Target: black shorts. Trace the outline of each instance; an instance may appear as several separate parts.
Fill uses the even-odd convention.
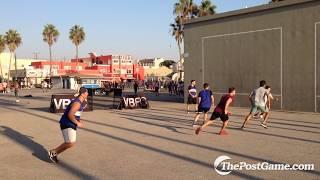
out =
[[[197,98],[188,97],[187,105],[188,104],[197,104]]]
[[[210,109],[211,108],[198,107],[198,113],[207,113]]]
[[[228,115],[223,113],[224,114],[222,114],[218,112],[213,112],[211,117],[210,120],[214,120],[218,118],[220,118],[223,122],[229,120],[229,116]]]

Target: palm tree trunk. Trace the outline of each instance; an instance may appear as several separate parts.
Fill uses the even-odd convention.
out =
[[[179,56],[179,62],[180,66],[179,73],[179,79],[182,80],[182,68],[181,70],[182,66],[182,60],[181,45],[179,41],[178,42]]]
[[[12,52],[10,50],[10,57],[9,62],[8,75],[8,80],[7,78],[8,86],[9,86],[10,75],[11,67],[12,56]]]
[[[76,59],[77,65],[76,66],[76,70],[78,70],[78,64],[79,66],[78,57],[78,45],[76,45]]]
[[[1,72],[1,76],[3,78],[5,77],[3,76],[2,63],[1,63],[1,59],[0,59],[0,72]],[[1,55],[1,54],[0,54]],[[1,56],[0,57],[1,57]]]
[[[50,61],[49,76],[49,86],[51,86],[51,82],[52,70],[52,54],[51,45],[49,45],[49,57],[50,55],[49,59],[50,57]]]
[[[15,79],[14,81],[16,84],[17,80],[17,66],[16,55],[14,51],[13,55],[14,53],[15,62],[14,60],[15,66]]]

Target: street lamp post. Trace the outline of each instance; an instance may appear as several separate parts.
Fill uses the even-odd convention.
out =
[[[18,90],[19,86],[18,88],[17,75],[17,66],[16,53],[15,55],[15,75],[14,84],[14,88],[15,94],[16,102],[19,102],[18,95]]]

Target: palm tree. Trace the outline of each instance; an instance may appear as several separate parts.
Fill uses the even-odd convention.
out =
[[[193,0],[179,0],[178,2],[174,4],[174,7],[173,14],[176,15],[175,22],[176,23],[170,24],[171,28],[172,36],[174,37],[177,42],[179,50],[179,55],[180,59],[179,62],[182,66],[183,62],[182,59],[183,61],[182,54],[183,54],[182,49],[184,49],[180,46],[183,46],[184,40],[184,23],[193,18],[214,14],[215,13],[214,9],[216,8],[211,2],[210,0],[202,0],[200,7],[193,3]],[[181,71],[180,73],[180,78],[182,77]]]
[[[178,16],[175,21],[175,23],[170,24],[170,25],[172,29],[171,28],[172,35],[175,39],[178,45],[179,51],[180,61],[181,59],[182,51],[181,44],[182,46],[184,36],[183,25],[181,22],[182,21]]]
[[[78,25],[73,26],[70,30],[69,34],[69,38],[75,46],[76,48],[76,56],[77,68],[78,66],[78,47],[85,39],[85,35],[84,28]]]
[[[180,16],[177,16],[175,20],[175,23],[170,24],[171,28],[172,35],[175,39],[177,43],[179,51],[179,62],[181,66],[182,64],[182,48],[184,36],[183,24],[182,21],[183,21]],[[180,70],[180,78],[182,78],[182,73]]]
[[[5,49],[6,45],[5,39],[3,35],[0,35],[0,56],[1,54]],[[0,61],[0,66],[1,78],[4,78],[3,73],[1,61],[1,58]]]
[[[15,50],[22,44],[22,39],[20,35],[16,30],[11,29],[10,28],[8,32],[7,30],[5,37],[4,35],[5,42],[10,52],[9,68],[8,75],[8,81],[7,79],[8,83],[10,78],[11,64],[12,58],[15,54]],[[8,84],[9,86],[9,83]]]
[[[199,11],[198,16],[199,17],[210,15],[211,15],[215,14],[215,10],[216,6],[213,5],[210,0],[202,0],[202,1],[199,7],[198,6]]]
[[[42,33],[43,39],[43,41],[48,43],[49,49],[49,57],[50,62],[49,75],[49,84],[51,84],[52,68],[52,46],[56,41],[57,43],[58,35],[59,37],[59,32],[54,25],[50,24],[48,24],[44,26],[44,29]]]
[[[174,4],[174,9],[173,13],[176,15],[181,17],[183,23],[184,23],[188,20],[197,17],[198,11],[198,9],[197,5],[193,3],[193,0],[178,0],[180,1]]]

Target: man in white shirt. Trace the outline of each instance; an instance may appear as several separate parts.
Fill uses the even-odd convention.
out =
[[[261,111],[263,114],[264,118],[264,122],[266,122],[269,117],[269,112],[267,108],[266,107],[265,97],[267,96],[268,99],[269,94],[267,89],[265,88],[266,86],[266,81],[262,80],[261,82],[260,80],[260,87],[252,91],[249,96],[249,100],[251,101],[252,106],[250,112],[246,117],[244,122],[241,128],[244,129],[246,124],[256,112]],[[262,124],[261,125],[264,127]]]

